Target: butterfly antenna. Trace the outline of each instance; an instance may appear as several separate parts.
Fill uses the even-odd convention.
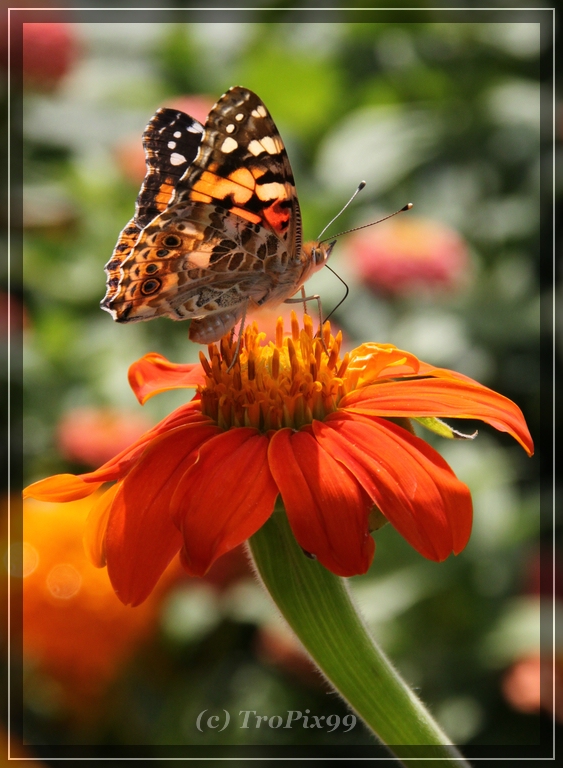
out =
[[[402,208],[397,211],[374,222],[350,229],[340,233],[331,236],[323,241],[318,241],[319,246],[323,242],[330,240],[334,240],[339,237],[349,233],[363,229],[374,225],[382,222],[402,212],[409,210],[413,207],[413,203],[408,203]],[[359,187],[355,195],[359,191]],[[349,202],[353,199],[354,195]],[[324,231],[326,230],[326,226]]]
[[[342,299],[338,303],[331,311],[324,320],[323,322],[326,322],[342,304],[346,299],[349,293],[349,287],[347,283],[340,277],[341,276],[327,264],[325,264],[325,268],[330,270],[340,281],[344,285],[346,290],[344,295]]]
[[[361,181],[353,195],[340,211],[324,228],[316,240],[320,243],[320,239],[324,233],[332,224],[346,209],[353,201],[357,195],[366,185],[366,181]]]

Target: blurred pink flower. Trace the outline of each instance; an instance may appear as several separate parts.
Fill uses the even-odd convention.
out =
[[[141,141],[141,135],[134,134],[125,138],[115,148],[115,154],[118,165],[125,177],[132,182],[140,184],[144,178],[146,169],[144,152]],[[203,124],[206,120],[207,116],[215,101],[212,97],[201,95],[189,95],[187,96],[180,96],[167,100],[155,107],[154,111],[161,106],[176,109],[186,113],[193,117]],[[147,123],[151,116],[147,114]]]
[[[209,570],[201,579],[213,587],[218,593],[222,593],[231,585],[241,579],[252,577],[253,573],[243,543],[228,552],[214,563]],[[191,579],[185,575],[187,580]]]
[[[254,650],[259,661],[281,670],[298,681],[303,685],[313,688],[324,688],[324,683],[322,677],[303,647],[294,635],[288,631],[286,627],[278,623],[270,623],[260,627],[254,643]]]
[[[352,262],[363,280],[373,289],[381,293],[395,296],[406,295],[421,291],[425,292],[450,291],[461,288],[468,280],[470,268],[470,259],[467,244],[460,234],[441,223],[427,219],[412,217],[409,213],[403,215],[378,226],[359,232],[351,237],[349,244]]]
[[[64,414],[58,425],[57,443],[62,456],[69,461],[94,467],[104,463],[135,441],[152,426],[151,421],[143,414],[115,410],[107,408],[82,407],[70,410]]]
[[[179,110],[189,115],[199,121],[200,123],[205,124],[209,112],[217,100],[210,96],[199,94],[190,95],[177,96],[163,102],[162,106],[165,107]]]
[[[23,23],[23,78],[26,85],[42,90],[53,90],[71,69],[77,60],[79,52],[79,47],[74,24],[57,22],[43,23],[28,23]]]
[[[550,652],[540,653],[540,646],[518,657],[505,672],[502,681],[502,692],[505,699],[515,710],[528,714],[536,714],[541,711],[549,713],[554,719],[563,724],[563,648],[560,642],[556,644],[554,664]],[[523,593],[539,600],[544,599],[551,604],[554,595],[556,617],[563,614],[563,566],[560,558],[556,555],[555,560],[546,546],[541,552],[539,547],[529,554],[524,569],[524,578]]]
[[[563,724],[563,657],[562,653],[556,654],[554,666],[550,654],[546,653],[543,659],[538,652],[521,657],[508,669],[503,678],[502,685],[502,691],[505,699],[515,710],[527,714],[535,714],[541,711],[547,712],[558,722]],[[551,697],[555,688],[555,698]]]

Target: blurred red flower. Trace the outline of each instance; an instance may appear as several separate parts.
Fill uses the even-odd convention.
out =
[[[254,645],[254,649],[258,659],[262,662],[282,670],[298,680],[300,684],[309,686],[313,688],[323,688],[325,684],[323,678],[307,653],[296,637],[286,626],[277,622],[264,625],[259,628]]]
[[[77,60],[79,53],[79,45],[76,34],[76,28],[73,24],[57,22],[44,23],[26,22],[23,26],[23,76],[25,85],[42,90],[53,90],[72,68]]]
[[[535,714],[541,711],[547,712],[563,725],[563,647],[556,637],[555,661],[547,647],[540,654],[540,647],[533,649],[517,658],[506,671],[502,680],[502,691],[505,699],[515,710],[529,714]],[[527,566],[524,571],[525,580],[523,592],[536,598],[540,605],[540,600],[545,599],[546,603],[543,610],[550,611],[554,595],[555,599],[556,623],[563,610],[563,568],[560,558],[552,553],[546,545],[540,553],[540,548],[529,555]]]
[[[64,414],[58,425],[57,432],[58,447],[63,457],[70,461],[93,467],[105,462],[135,441],[152,426],[150,420],[143,414],[105,408],[83,407],[72,409]]]
[[[25,307],[18,297],[4,291],[0,291],[0,338],[7,339],[9,331],[12,336],[20,334],[29,324],[29,317]]]
[[[371,288],[381,293],[398,296],[420,292],[450,291],[461,288],[468,280],[470,268],[470,258],[467,244],[456,231],[439,222],[413,217],[408,215],[395,218],[379,226],[359,232],[349,239],[350,258],[361,277]]]

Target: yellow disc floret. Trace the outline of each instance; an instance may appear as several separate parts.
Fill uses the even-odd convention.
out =
[[[348,354],[341,360],[339,356],[342,339],[341,331],[333,338],[328,321],[324,324],[321,337],[314,335],[312,319],[306,314],[304,318],[303,329],[299,328],[296,316],[292,312],[291,333],[284,337],[282,318],[277,319],[276,341],[264,344],[265,334],[259,332],[255,323],[245,329],[236,361],[232,364],[238,345],[227,337],[222,338],[219,349],[215,344],[209,346],[209,360],[200,352],[200,359],[206,375],[205,384],[199,388],[203,413],[211,417],[220,426],[226,429],[239,426],[252,426],[264,431],[286,427],[297,429],[336,410],[339,401],[346,392],[343,379],[348,363]]]

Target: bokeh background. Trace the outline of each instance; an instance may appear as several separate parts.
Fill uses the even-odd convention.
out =
[[[413,202],[413,211],[339,240],[330,264],[350,287],[350,296],[333,317],[350,348],[367,339],[393,343],[434,364],[457,369],[512,398],[521,406],[536,442],[540,434],[539,356],[541,335],[540,297],[551,288],[541,280],[540,146],[551,139],[540,127],[541,64],[550,68],[550,44],[537,23],[439,23],[430,16],[416,23],[271,23],[258,17],[246,23],[34,23],[25,26],[23,68],[24,204],[24,279],[0,299],[12,312],[11,340],[24,343],[24,482],[59,472],[81,472],[98,465],[183,401],[185,392],[164,394],[140,408],[127,384],[127,367],[145,352],[157,351],[175,362],[196,361],[199,348],[187,340],[188,325],[163,319],[120,327],[98,305],[105,292],[103,267],[131,213],[145,171],[140,134],[158,106],[179,107],[203,122],[210,107],[228,87],[239,83],[256,91],[268,106],[284,139],[295,174],[307,240],[315,238],[364,178],[368,185],[330,232],[365,224]],[[23,576],[24,608],[23,658],[13,657],[16,671],[23,667],[23,737],[29,745],[290,744],[369,745],[373,740],[359,725],[348,734],[299,729],[236,729],[200,734],[194,725],[199,712],[254,710],[271,716],[295,709],[324,715],[347,712],[315,672],[253,578],[242,549],[219,561],[206,579],[189,579],[174,562],[151,598],[141,608],[124,608],[113,594],[106,573],[89,565],[82,550],[82,526],[90,504],[88,500],[63,506],[30,502],[24,510],[23,545],[12,546],[15,578]],[[508,438],[480,424],[477,440],[450,442],[425,434],[473,491],[475,519],[472,538],[464,553],[439,565],[423,560],[388,525],[376,533],[377,551],[370,573],[350,582],[370,629],[455,742],[472,745],[531,745],[539,743],[540,724],[563,719],[563,703],[540,693],[540,679],[552,676],[540,655],[539,611],[554,564],[559,599],[562,593],[560,564],[539,555],[552,533],[540,520],[541,465]],[[342,297],[343,287],[326,269],[311,282],[328,312]]]

